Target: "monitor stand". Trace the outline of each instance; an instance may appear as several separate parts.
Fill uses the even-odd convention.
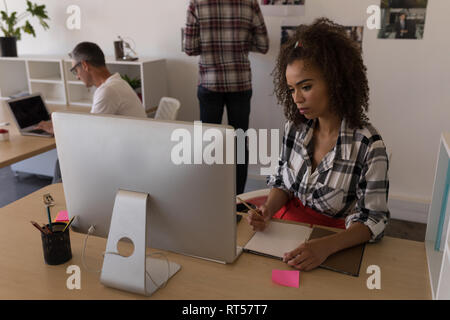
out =
[[[156,291],[170,278],[180,269],[180,265],[168,261],[146,257],[147,230],[146,226],[150,212],[149,210],[149,195],[145,193],[141,193],[123,190],[119,190],[116,195],[115,201],[105,255],[100,279],[101,283],[107,286],[148,296],[152,295]],[[118,253],[117,244],[121,239],[130,240],[134,246],[134,250],[130,257],[126,257],[122,256]]]

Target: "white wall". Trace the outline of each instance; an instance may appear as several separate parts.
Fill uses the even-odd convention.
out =
[[[450,44],[448,38],[449,27],[446,17],[450,11],[450,0],[429,0],[424,40],[377,40],[377,31],[364,30],[363,50],[371,89],[371,107],[369,115],[372,122],[379,130],[392,156],[390,170],[391,198],[428,202],[431,197],[440,132],[450,130]],[[39,2],[46,4],[51,18],[50,29],[47,33],[37,26],[37,39],[25,35],[18,48],[20,54],[67,54],[76,43],[87,40],[97,42],[104,50],[107,55],[113,55],[113,42],[117,35],[133,37],[137,44],[137,51],[141,56],[162,57],[168,60],[169,93],[182,101],[181,120],[195,120],[199,118],[198,105],[196,97],[197,69],[197,58],[185,56],[180,50],[180,29],[185,22],[187,0],[47,0]],[[310,23],[317,17],[326,16],[339,23],[347,25],[364,25],[367,18],[366,9],[370,4],[380,4],[379,0],[306,0],[306,16],[296,18],[266,17],[271,43],[268,55],[251,54],[254,96],[252,102],[251,126],[255,128],[282,128],[283,117],[281,108],[277,107],[273,92],[271,73],[279,47],[280,26],[284,19],[296,23]],[[71,4],[78,4],[82,11],[81,31],[70,31],[64,26],[67,18],[66,9]],[[24,8],[25,1],[8,1],[10,8]],[[251,173],[259,172],[256,167],[251,167]]]

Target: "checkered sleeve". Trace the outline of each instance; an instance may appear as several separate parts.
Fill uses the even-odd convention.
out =
[[[289,193],[291,193],[286,186],[283,181],[283,176],[282,171],[285,166],[287,166],[288,158],[288,148],[287,143],[288,133],[290,129],[290,122],[286,122],[281,151],[278,161],[278,165],[277,166],[274,174],[267,177],[267,185],[271,188],[276,188],[281,189]]]
[[[187,15],[185,31],[185,45],[184,43],[185,49],[185,53],[190,56],[201,55],[200,36],[200,27],[198,19],[197,11],[195,3],[195,0],[190,0],[189,6],[187,11]]]
[[[253,7],[253,18],[252,25],[253,23],[252,36],[253,40],[252,41],[251,49],[250,51],[262,53],[264,54],[268,52],[269,48],[269,42],[267,30],[262,13],[259,6],[258,1],[254,0]]]
[[[378,242],[384,235],[384,231],[390,217],[390,213],[387,206],[389,186],[388,173],[388,159],[385,146],[380,136],[376,135],[369,139],[367,151],[365,159],[357,186],[356,193],[357,200],[354,212],[346,217],[346,228],[348,228],[355,222],[359,222],[367,226],[370,230],[372,234],[372,239],[368,242]]]

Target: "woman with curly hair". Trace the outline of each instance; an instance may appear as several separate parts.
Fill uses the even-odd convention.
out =
[[[388,162],[385,145],[377,131],[370,123],[366,115],[369,103],[369,91],[366,70],[358,44],[347,37],[344,28],[325,18],[320,18],[310,25],[299,26],[294,36],[281,47],[274,73],[275,92],[287,118],[279,164],[275,172],[268,180],[268,185],[272,187],[266,202],[246,218],[255,231],[263,231],[272,218],[292,220],[305,223],[345,229],[341,232],[330,236],[305,242],[292,251],[285,253],[284,261],[295,268],[306,271],[316,268],[330,255],[341,250],[366,242],[376,242],[382,238],[390,215],[387,206],[389,183],[387,174]]]

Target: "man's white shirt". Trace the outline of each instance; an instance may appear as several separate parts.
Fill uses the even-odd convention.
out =
[[[136,93],[126,81],[122,79],[119,73],[116,73],[111,76],[101,85],[95,91],[93,99],[93,105],[91,109],[91,113],[98,114],[108,114],[138,117],[145,117],[147,116],[143,105]]]

